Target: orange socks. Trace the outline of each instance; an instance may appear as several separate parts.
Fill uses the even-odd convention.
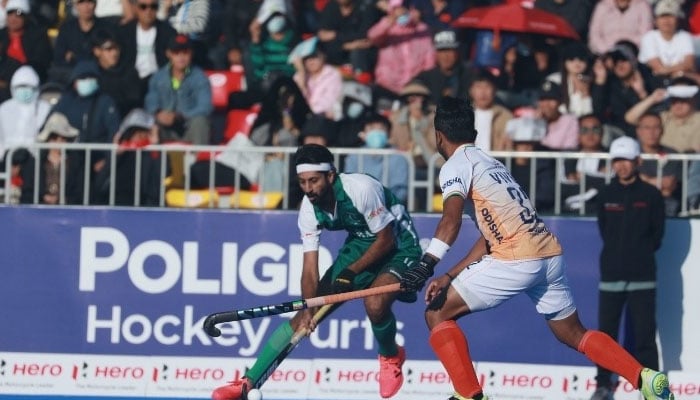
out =
[[[643,367],[641,364],[608,335],[602,332],[594,330],[588,330],[582,338],[578,346],[578,351],[582,353],[594,363],[623,377],[632,384],[635,389],[638,389],[639,378]]]
[[[434,327],[431,331],[429,341],[433,350],[445,368],[452,381],[454,388],[461,396],[468,397],[473,397],[477,394],[481,393],[482,389],[479,383],[472,363],[466,338],[454,320],[449,320],[441,323]]]

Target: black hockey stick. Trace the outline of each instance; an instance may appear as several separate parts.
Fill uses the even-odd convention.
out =
[[[343,302],[350,300],[376,295],[400,291],[400,283],[395,283],[361,290],[315,297],[307,299],[301,299],[277,304],[238,310],[233,310],[211,314],[205,318],[203,328],[207,334],[213,337],[217,337],[221,335],[221,331],[215,326],[220,323],[237,321],[275,315],[297,311],[305,309]]]

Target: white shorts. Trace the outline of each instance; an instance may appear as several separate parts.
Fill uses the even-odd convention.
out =
[[[472,312],[477,312],[496,307],[505,301],[521,293],[526,293],[535,304],[536,310],[548,320],[558,320],[563,319],[573,314],[576,310],[572,294],[565,273],[566,266],[561,255],[542,259],[509,261],[497,260],[488,256],[464,269],[452,282],[452,286],[460,295]]]

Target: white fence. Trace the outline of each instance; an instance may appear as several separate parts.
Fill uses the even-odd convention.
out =
[[[134,154],[126,168],[134,169],[129,181],[133,182],[133,200],[126,205],[134,206],[169,207],[165,194],[171,190],[179,190],[187,199],[192,193],[205,194],[209,200],[195,206],[212,208],[223,207],[238,208],[240,203],[235,200],[247,175],[258,193],[280,192],[281,200],[277,208],[288,209],[297,206],[290,203],[290,189],[294,184],[295,177],[290,175],[292,157],[297,148],[287,147],[266,147],[198,146],[178,144],[151,145],[137,149],[122,148],[109,144],[38,144],[30,148],[33,175],[24,178],[36,183],[25,204],[46,204],[41,197],[40,174],[43,160],[40,155],[50,149],[59,149],[63,161],[68,153],[79,154],[80,168],[69,172],[62,162],[60,169],[60,182],[57,205],[66,205],[66,182],[80,173],[83,184],[81,205],[97,204],[91,197],[95,172],[89,167],[95,159],[104,158],[106,162],[104,175],[107,186],[103,205],[125,205],[116,203],[118,191],[124,188],[116,184],[118,165],[122,156],[130,153]],[[383,170],[380,179],[386,186],[393,172],[389,167],[388,157],[397,154],[405,158],[409,177],[407,184],[408,194],[406,201],[409,210],[416,212],[434,212],[440,203],[432,201],[437,192],[438,155],[434,156],[422,179],[417,179],[416,167],[410,154],[388,149],[332,148],[338,166],[343,169],[343,159],[350,154],[358,154],[358,169],[363,172],[365,156],[383,156]],[[502,161],[509,169],[513,167],[516,158],[525,158],[531,160],[553,160],[553,180],[554,200],[552,209],[544,213],[558,215],[565,214],[584,215],[588,212],[584,206],[572,211],[566,208],[561,179],[564,175],[564,161],[570,159],[604,159],[609,172],[611,160],[606,153],[546,152],[493,152],[494,156]],[[665,156],[643,155],[642,159],[657,160],[657,173],[661,175],[662,168],[670,161],[680,162],[679,216],[686,216],[695,213],[688,206],[689,189],[700,187],[700,177],[690,174],[693,161],[700,163],[700,154],[670,154]],[[157,193],[157,201],[147,205],[143,205],[144,159],[148,156],[152,167],[155,159],[157,173],[155,177],[157,188],[147,187]],[[6,195],[13,190],[10,177],[12,155],[19,150],[9,150],[5,158],[5,171],[2,175],[1,204],[17,203],[16,196]],[[204,188],[191,187],[190,166],[198,160],[208,160],[208,185]],[[528,187],[531,200],[535,203],[539,195],[538,190],[537,162],[529,162],[529,182],[524,182]],[[223,185],[215,180],[215,169],[222,165],[236,168],[231,180]],[[578,184],[577,194],[584,196],[587,190],[585,174]],[[215,193],[233,197],[235,201],[217,202]],[[270,176],[277,182],[271,187]],[[606,183],[611,179],[609,174],[605,176]],[[178,206],[193,206],[186,203]]]

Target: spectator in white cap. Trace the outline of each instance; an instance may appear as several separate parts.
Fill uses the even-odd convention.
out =
[[[461,45],[454,30],[443,30],[436,33],[433,37],[433,43],[435,50],[435,66],[416,75],[413,80],[421,81],[430,91],[429,103],[436,104],[442,96],[461,97],[466,96],[471,82],[471,72],[461,55],[460,48]]]
[[[696,68],[694,55],[693,40],[689,32],[679,28],[679,21],[684,15],[679,2],[674,0],[661,0],[656,3],[654,9],[656,29],[647,32],[641,39],[639,57],[639,61],[648,65],[654,74],[670,78],[682,76],[687,72],[694,72]]]
[[[11,58],[22,64],[27,64],[33,67],[43,82],[45,78],[52,59],[52,48],[45,28],[40,27],[30,16],[31,12],[29,0],[7,0],[5,5],[6,15],[6,27],[0,30],[0,43],[4,43],[2,58],[6,57]]]
[[[661,144],[672,148],[681,153],[695,153],[700,152],[700,114],[695,103],[699,89],[695,81],[686,77],[680,77],[672,80],[670,85],[664,89],[656,89],[651,95],[637,103],[625,115],[625,120],[632,125],[637,125],[642,115],[649,111],[660,111],[664,133]],[[666,99],[670,105],[666,106]]]
[[[83,204],[83,190],[84,174],[82,170],[81,154],[76,151],[64,151],[56,145],[40,151],[38,194],[40,202],[44,204]],[[37,138],[39,142],[58,145],[72,142],[79,136],[79,130],[71,125],[65,115],[59,112],[53,112],[48,118],[43,128]],[[33,202],[31,195],[28,202]],[[63,175],[65,181],[61,180]]]
[[[598,195],[597,221],[603,245],[600,255],[599,307],[598,320],[599,330],[618,340],[623,309],[631,322],[630,326],[635,336],[635,343],[630,352],[646,368],[659,369],[659,357],[656,342],[656,286],[657,266],[655,260],[655,253],[661,245],[665,226],[664,203],[660,190],[638,178],[640,147],[637,141],[624,135],[611,143],[609,155],[612,159],[612,167],[616,175],[602,190]],[[598,367],[596,378],[597,387],[591,400],[606,400],[612,398],[614,388],[611,378],[612,372],[602,367]],[[663,398],[648,396],[646,392],[644,398]],[[673,395],[664,398],[674,399]]]

